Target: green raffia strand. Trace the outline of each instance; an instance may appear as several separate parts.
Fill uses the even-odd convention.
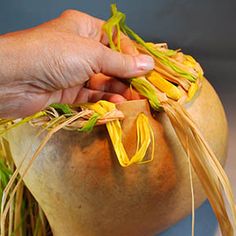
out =
[[[71,109],[68,104],[64,104],[54,103],[56,104],[51,104],[50,107],[52,107],[56,109],[57,110],[58,110],[64,114],[69,115],[73,114],[72,113]]]
[[[92,131],[92,130],[96,124],[98,119],[99,119],[100,115],[98,113],[94,113],[90,118],[80,130],[79,128],[79,131],[83,131],[88,132]]]
[[[9,181],[13,173],[13,172],[10,166],[12,164],[8,162],[12,161],[11,160],[10,158],[11,156],[8,152],[8,148],[6,148],[5,145],[6,145],[6,141],[4,138],[0,138],[0,204],[1,204],[3,193],[3,192]],[[5,148],[5,152],[3,151],[4,149],[3,147],[5,147]]]
[[[109,40],[109,42],[111,49],[118,51],[120,51],[120,42],[119,42],[117,47],[113,41],[113,28],[116,27],[117,31],[118,41],[120,41],[120,23],[124,17],[124,14],[120,12],[117,11],[115,3],[111,5],[111,10],[112,16],[103,26],[104,31],[106,32]]]
[[[12,171],[7,165],[3,159],[3,157],[0,149],[0,204],[1,202],[3,193],[3,189],[4,190],[6,186],[9,181],[12,174]]]
[[[9,181],[12,174],[12,173],[11,169],[9,169],[5,162],[2,160],[0,160],[0,202],[1,202],[3,191]]]
[[[1,185],[2,183],[5,187],[7,183],[9,179],[9,178],[12,174],[12,172],[7,166],[3,160],[0,160],[0,177]]]
[[[164,49],[166,50],[161,52],[164,54],[164,55],[170,57],[168,56],[173,56],[177,54],[177,50],[168,49]],[[153,50],[157,50],[152,43],[146,43],[146,47],[147,46],[153,49]]]
[[[196,78],[191,74],[183,70],[170,61],[166,55],[162,52],[152,47],[151,47],[139,36],[131,29],[128,26],[124,25],[124,26],[120,28],[128,35],[132,36],[137,42],[143,46],[154,56],[160,59],[164,65],[168,66],[183,77],[187,79],[192,82],[196,81]]]
[[[11,125],[2,131],[0,131],[0,135],[3,135],[5,133],[9,130],[13,128],[15,128],[26,123],[27,123],[32,120],[43,116],[47,114],[46,113],[45,111],[41,111],[39,112],[38,112],[33,115],[27,117],[18,122]]]
[[[182,76],[192,82],[196,81],[196,78],[191,74],[183,70],[169,60],[168,55],[151,46],[148,44],[130,28],[127,26],[125,22],[126,18],[125,14],[117,10],[116,4],[112,4],[111,7],[112,16],[110,18],[104,25],[103,28],[106,33],[107,33],[110,45],[110,46],[113,50],[117,50],[117,48],[114,43],[112,37],[113,33],[113,29],[115,26],[118,31],[119,31],[119,29],[124,33],[132,38],[141,45],[147,50],[154,56],[160,59],[163,64],[169,67]]]
[[[131,79],[131,85],[134,86],[137,91],[142,95],[147,98],[148,98],[149,102],[153,109],[158,110],[160,110],[160,103],[157,97],[155,89],[152,86],[145,78],[141,77],[139,77]]]
[[[108,36],[109,42],[111,49],[115,50],[116,51],[120,51],[119,46],[120,48],[120,32],[123,28],[124,30],[126,15],[118,11],[115,4],[111,4],[111,11],[112,15],[110,19],[102,26],[104,30]],[[146,97],[149,101],[151,106],[156,110],[160,110],[160,103],[157,98],[155,90],[153,88],[147,80],[140,77],[138,78],[134,78],[130,79],[131,85],[142,95]],[[118,42],[118,48],[113,41],[113,29],[115,26],[117,30]]]

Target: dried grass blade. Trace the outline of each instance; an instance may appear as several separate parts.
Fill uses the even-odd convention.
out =
[[[28,231],[30,231],[32,235],[32,232],[34,232],[35,226],[36,217],[35,217],[37,214],[36,210],[35,212],[35,207],[33,203],[33,199],[31,194],[30,193],[26,188],[25,191],[25,198],[28,204],[27,205],[28,212],[27,215],[28,220],[29,224],[30,227],[29,227]]]
[[[184,148],[186,149],[187,147],[185,142],[186,136],[189,136],[189,149],[191,152],[191,162],[194,168],[196,173],[201,181],[202,184],[205,190],[209,200],[215,213],[217,216],[218,220],[222,221],[223,222],[227,222],[227,226],[226,229],[223,229],[222,232],[232,228],[230,224],[223,199],[223,197],[219,188],[219,184],[213,185],[211,181],[215,181],[210,179],[212,178],[207,172],[207,168],[203,165],[193,151],[193,154],[192,151],[196,146],[192,145],[192,144],[191,140],[195,138],[191,137],[191,135],[192,135],[186,127],[185,126],[185,131],[183,134],[184,124],[182,127],[180,121],[184,122],[178,117],[176,119],[176,114],[171,114],[169,113],[168,115],[177,134]]]
[[[191,209],[192,211],[192,231],[191,235],[194,236],[195,234],[195,203],[194,188],[193,184],[192,167],[190,158],[189,143],[188,136],[186,136],[186,140],[187,148],[186,152],[188,160],[189,175],[190,181],[191,196],[192,204],[191,203],[192,209]]]
[[[40,229],[41,233],[39,234],[42,236],[47,236],[46,221],[46,219],[42,209],[40,206],[38,206],[39,210],[38,208],[39,214],[38,212],[41,224]]]
[[[40,206],[37,213],[37,220],[36,218],[35,228],[33,230],[33,236],[47,236],[46,233],[47,235],[46,230],[46,226],[44,221],[46,221],[42,218],[43,216],[41,215],[41,211],[42,213]]]
[[[8,236],[12,236],[13,232],[14,217],[14,203],[13,201],[10,207],[9,214],[9,216],[8,221],[9,219],[8,226]]]
[[[21,208],[22,210],[23,195],[24,185],[22,182],[19,186],[19,188],[17,190],[15,198],[15,202],[14,219],[14,235],[17,236],[23,236],[22,231],[22,227],[20,227],[22,223]]]
[[[193,167],[202,184],[205,191],[218,220],[223,236],[233,236],[236,223],[236,211],[234,203],[234,198],[231,186],[227,177],[222,167],[212,151],[208,145],[198,129],[185,109],[178,104],[170,100],[166,103],[162,105],[167,114],[175,130],[177,135],[185,150],[185,151],[189,149],[190,160]],[[224,202],[223,193],[225,193],[226,200],[229,205],[231,214],[233,218],[231,223],[230,217],[226,209],[225,200]],[[186,143],[186,135],[189,139],[189,143]]]
[[[4,236],[6,219],[10,206],[10,205],[13,200],[17,190],[19,187],[24,177],[28,171],[34,161],[40,153],[43,148],[47,143],[54,133],[55,133],[61,129],[68,124],[69,124],[80,117],[83,116],[83,112],[81,112],[71,117],[66,119],[66,121],[49,131],[45,137],[42,141],[32,157],[30,161],[22,173],[22,174],[11,192],[10,197],[9,195],[9,200],[6,202],[9,191],[13,185],[14,182],[19,172],[19,167],[16,169],[13,181],[9,181],[7,188],[6,186],[7,191],[4,190],[4,201],[2,201],[1,210],[1,230],[2,236]]]
[[[8,131],[13,128],[15,128],[23,124],[27,123],[32,120],[36,118],[42,117],[42,116],[46,115],[46,112],[45,111],[41,111],[37,113],[36,113],[33,115],[27,117],[17,122],[13,123],[0,132],[0,136],[5,134]]]

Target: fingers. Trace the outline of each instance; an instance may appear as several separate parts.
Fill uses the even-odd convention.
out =
[[[108,39],[105,33],[102,28],[104,21],[79,11],[75,10],[65,10],[61,15],[61,16],[44,24],[39,27],[49,27],[55,30],[59,31],[63,31],[76,34],[85,38],[91,39],[100,42],[104,45],[108,45]],[[134,58],[130,57],[115,56],[113,53],[114,60],[113,58],[112,63],[113,68],[107,69],[107,63],[100,63],[104,71],[100,71],[102,72],[108,71],[108,75],[117,75],[120,77],[126,77],[136,75],[142,75],[150,70],[154,68],[154,62],[150,57],[146,56],[142,56],[138,57],[138,52],[133,43],[127,36],[121,33],[121,49],[122,53],[127,54],[134,56]],[[104,50],[109,60],[112,59],[112,53],[109,53],[110,50]],[[117,70],[121,67],[126,67],[127,71],[123,69],[117,74]],[[115,59],[119,63],[115,67]],[[116,32],[114,32],[114,38],[116,38]],[[134,73],[129,73],[131,69]],[[114,70],[116,74],[112,74]],[[124,74],[121,76],[122,72]]]
[[[141,54],[136,56],[133,56],[116,52],[104,46],[103,46],[102,50],[101,50],[98,58],[97,59],[97,64],[100,70],[101,71],[97,71],[100,72],[104,74],[121,78],[129,78],[138,76],[143,75],[147,73],[154,68],[154,61],[151,56]]]
[[[55,29],[59,30],[63,30],[68,32],[75,33],[80,36],[90,38],[94,40],[98,41],[107,46],[108,46],[109,42],[108,38],[106,34],[103,30],[102,27],[105,22],[105,21],[82,12],[75,10],[65,10],[60,16],[60,17],[46,23],[45,25],[49,25]],[[135,47],[131,39],[124,34],[122,32],[120,36],[121,38],[121,49],[122,53],[128,54],[131,55],[137,55],[138,51]],[[115,30],[114,31],[114,39],[116,42],[117,38],[117,34]]]
[[[81,103],[92,102],[96,102],[100,100],[106,100],[114,103],[118,103],[126,101],[126,99],[122,96],[121,95],[112,93],[95,90],[90,89],[86,88],[82,88],[80,92],[76,98],[73,103],[76,104]]]
[[[74,104],[92,102],[96,102],[100,100],[107,100],[111,102],[117,103],[121,102],[126,101],[126,98],[119,94],[114,93],[110,92],[95,90],[92,89],[79,86],[76,86],[76,87],[64,89],[65,90],[61,90],[51,93],[44,106],[45,107],[46,107],[53,103]]]
[[[102,74],[96,74],[96,75],[92,77],[89,81],[88,86],[89,89],[102,91],[121,95],[128,100],[136,100],[141,98],[139,94],[133,89],[128,85],[125,84],[117,79],[106,76]]]
[[[55,30],[64,31],[70,33],[74,33],[80,36],[92,39],[98,41],[107,46],[108,46],[109,42],[108,38],[106,34],[103,30],[102,27],[105,21],[76,10],[69,9],[64,11],[59,17],[54,19],[39,26],[44,28],[47,27],[52,28]],[[122,53],[129,54],[134,56],[138,54],[138,50],[135,47],[131,39],[124,34],[122,32],[120,36],[121,44],[121,49]],[[114,29],[114,41],[118,40],[117,39],[117,33]]]

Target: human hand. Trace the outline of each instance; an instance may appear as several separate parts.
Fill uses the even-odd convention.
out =
[[[93,102],[101,99],[105,99],[114,102],[119,102],[124,100],[125,98],[130,99],[131,94],[127,86],[111,77],[128,78],[141,75],[146,73],[153,68],[154,64],[152,58],[144,55],[127,55],[112,51],[107,46],[108,40],[102,29],[103,21],[80,12],[72,10],[68,10],[59,17],[34,28],[4,35],[0,37],[0,117],[9,117],[13,118],[26,116],[41,110],[52,103],[70,103]],[[124,51],[128,52],[132,51],[132,47],[128,38],[122,37],[122,43]],[[89,86],[85,88],[85,83],[90,79]],[[135,92],[132,96],[137,99],[139,97]]]

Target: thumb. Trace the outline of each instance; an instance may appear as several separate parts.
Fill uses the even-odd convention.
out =
[[[147,55],[141,54],[133,56],[116,52],[104,46],[102,47],[100,58],[97,62],[100,69],[100,72],[104,74],[121,78],[127,78],[134,77],[146,74],[148,72],[154,68],[154,61],[152,57]]]

